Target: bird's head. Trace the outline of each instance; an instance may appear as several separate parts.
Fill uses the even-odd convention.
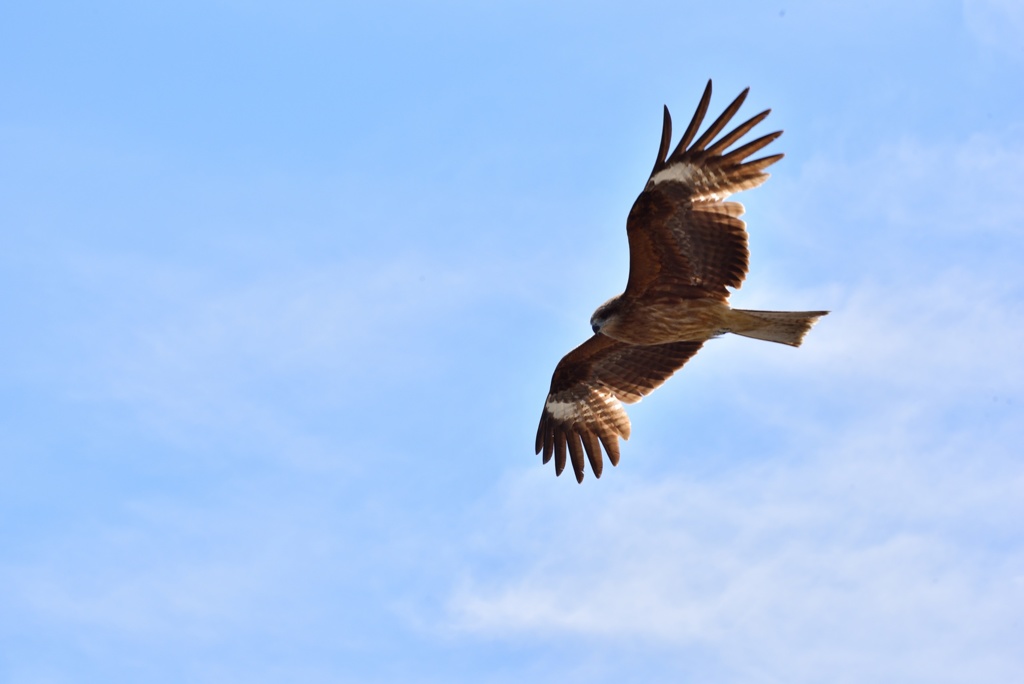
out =
[[[592,329],[595,334],[600,333],[610,320],[618,313],[620,305],[620,295],[610,299],[596,309],[592,316],[590,321]]]

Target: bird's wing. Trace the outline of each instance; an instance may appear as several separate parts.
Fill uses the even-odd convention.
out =
[[[747,236],[740,203],[723,201],[734,193],[760,185],[769,177],[764,170],[784,156],[778,154],[747,161],[749,157],[780,136],[782,131],[770,133],[732,150],[726,151],[769,114],[770,109],[760,113],[715,140],[739,109],[749,90],[744,90],[698,139],[694,140],[708,109],[712,87],[709,81],[694,116],[675,149],[668,155],[672,135],[671,116],[665,107],[662,138],[657,159],[645,188],[632,207],[627,222],[630,251],[630,271],[626,294],[646,292],[653,288],[684,297],[728,296],[727,287],[738,288],[746,275],[748,264]]]
[[[536,453],[543,453],[543,462],[547,463],[554,454],[557,476],[564,470],[568,451],[577,480],[582,483],[584,472],[584,451],[597,478],[603,470],[601,447],[606,451],[613,466],[619,462],[619,436],[629,439],[630,423],[621,402],[634,403],[658,387],[689,360],[702,347],[702,342],[689,341],[647,346],[629,345],[600,334],[596,334],[564,357],[555,369],[536,437]]]

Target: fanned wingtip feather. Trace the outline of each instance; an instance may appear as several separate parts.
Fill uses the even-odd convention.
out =
[[[599,436],[601,443],[608,454],[609,460],[613,466],[617,466],[620,459],[620,453],[618,439],[615,435],[604,436],[603,434]]]
[[[560,476],[566,465],[566,442],[564,434],[557,434],[554,446],[554,451],[556,476]]]
[[[712,81],[709,79],[697,108],[687,128],[675,149],[671,154],[670,159],[674,159],[686,151],[688,145],[693,139],[703,120],[709,106],[712,92]]]
[[[584,475],[584,457],[580,434],[574,426],[566,433],[567,444],[574,473],[578,483],[582,483]]]
[[[760,172],[784,158],[784,153],[780,153],[764,157],[744,163],[740,168],[744,173]]]
[[[672,122],[670,113],[667,105],[665,105],[663,115],[663,127],[659,150],[652,172],[652,175],[664,165],[671,141],[672,131]]]
[[[739,139],[767,117],[770,113],[770,108],[752,117],[725,135],[705,151],[712,156],[721,154],[731,145]],[[777,131],[775,137],[781,136],[781,131]]]
[[[731,165],[738,164],[748,157],[771,143],[782,135],[784,131],[776,131],[760,137],[722,156],[720,163],[723,165]]]
[[[589,462],[596,478],[600,478],[603,470],[603,465],[601,451],[601,444],[597,435],[588,430],[581,433],[584,448]]]
[[[705,146],[713,140],[729,122],[743,104],[749,92],[749,87],[747,87],[736,97],[722,113],[690,148],[693,151],[703,151]]]

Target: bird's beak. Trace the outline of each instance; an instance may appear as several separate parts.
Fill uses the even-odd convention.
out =
[[[600,326],[596,324],[593,324],[592,327],[593,332],[596,334],[600,332]]]

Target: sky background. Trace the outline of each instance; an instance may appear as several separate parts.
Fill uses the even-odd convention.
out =
[[[1024,681],[1024,86],[1024,5],[1019,0],[804,2],[260,2],[38,2],[6,3],[0,22],[0,680],[13,683],[118,682],[486,682],[963,683]],[[634,426],[619,466],[579,484],[533,455],[533,439],[552,370],[561,356],[588,337],[592,309],[624,287],[628,264],[624,219],[658,152],[663,103],[683,129],[708,78],[714,78],[713,115],[750,85],[742,116],[773,108],[761,131],[787,131],[769,150],[787,153],[766,185],[737,197],[747,206],[752,271],[732,302],[745,308],[831,309],[799,350],[737,337],[715,340],[653,396],[628,410]]]

